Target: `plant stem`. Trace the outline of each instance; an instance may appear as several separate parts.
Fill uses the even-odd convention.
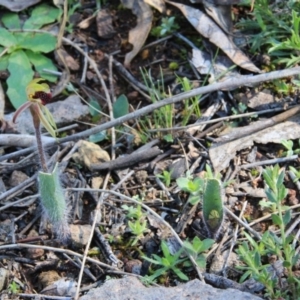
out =
[[[31,106],[30,109],[32,115],[35,132],[37,144],[37,147],[40,160],[42,169],[44,173],[48,173],[48,170],[46,162],[44,149],[43,146],[41,133],[40,126],[40,120],[33,106]]]

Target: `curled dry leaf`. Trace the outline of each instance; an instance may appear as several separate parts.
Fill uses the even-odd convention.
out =
[[[97,33],[99,37],[106,38],[111,38],[115,33],[115,31],[112,22],[112,17],[109,11],[105,9],[101,9],[97,14],[96,18],[97,26]]]
[[[202,36],[203,36],[218,47],[223,50],[223,51],[233,62],[239,66],[252,72],[261,72],[249,59],[226,35],[209,17],[199,10],[188,6],[177,3],[166,1],[166,2],[171,4],[180,9],[185,16],[188,20]]]
[[[130,64],[132,60],[138,53],[146,40],[151,29],[152,24],[153,14],[151,9],[149,5],[140,0],[122,0],[123,5],[127,8],[132,10],[133,14],[137,15],[137,26],[131,30],[130,29],[129,36],[129,41],[133,46],[133,50],[126,54],[124,64],[126,67],[130,67]]]
[[[237,151],[250,147],[252,147],[254,143],[262,144],[266,144],[271,142],[280,144],[283,139],[289,140],[296,139],[300,138],[300,118],[298,114],[288,120],[265,129],[235,140],[226,143],[219,143],[213,144],[209,150],[209,155],[215,172],[219,172],[223,170],[228,166],[230,162],[235,156]],[[244,128],[235,128],[231,131],[245,130]]]
[[[25,9],[31,6],[40,2],[42,0],[17,0],[13,1],[9,0],[0,0],[0,5],[5,7],[11,11],[17,12]]]
[[[161,13],[165,13],[165,11],[166,9],[164,0],[144,0],[144,2],[150,5],[155,8]]]

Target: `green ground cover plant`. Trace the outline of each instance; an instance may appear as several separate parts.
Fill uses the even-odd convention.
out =
[[[255,241],[249,234],[245,233],[247,240],[240,245],[238,249],[238,253],[246,265],[238,267],[245,272],[240,279],[243,281],[250,276],[264,285],[266,290],[265,296],[274,299],[296,299],[300,294],[300,281],[294,273],[293,269],[300,257],[296,250],[295,244],[292,242],[294,237],[287,234],[286,226],[291,220],[291,210],[287,207],[283,206],[282,201],[286,198],[288,191],[284,185],[284,178],[285,172],[277,165],[273,167],[268,167],[263,171],[263,175],[266,185],[265,191],[269,202],[272,203],[272,222],[279,230],[279,235],[267,229],[259,242]],[[267,259],[272,256],[275,256],[284,269],[285,278],[281,277],[283,272],[276,272],[276,268]]]
[[[60,10],[47,4],[42,4],[32,8],[30,17],[22,24],[19,14],[7,12],[3,14],[1,21],[4,26],[0,28],[0,70],[8,70],[10,74],[7,80],[7,94],[13,106],[17,108],[25,102],[26,96],[25,90],[28,84],[33,78],[35,70],[41,77],[51,82],[55,82],[58,77],[48,74],[43,71],[45,69],[56,71],[58,70],[50,58],[45,55],[49,53],[55,49],[57,41],[55,37],[47,33],[26,32],[26,30],[37,30],[46,24],[50,24],[58,20],[61,14]]]

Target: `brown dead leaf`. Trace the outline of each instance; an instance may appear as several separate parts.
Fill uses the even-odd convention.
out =
[[[137,15],[137,26],[131,30],[130,29],[129,36],[129,41],[133,46],[133,50],[126,54],[124,63],[125,67],[129,67],[132,60],[138,53],[144,44],[145,40],[146,40],[151,29],[152,24],[153,14],[151,9],[149,5],[145,3],[141,0],[122,0],[123,5],[127,8],[132,10],[133,14]]]
[[[75,71],[79,70],[80,67],[77,61],[63,49],[59,49],[60,53],[64,58],[65,61],[69,69]],[[56,51],[58,51],[59,50],[56,50],[55,53],[55,57],[58,62],[61,66],[64,66],[63,62],[61,60],[59,54],[58,56]]]
[[[85,141],[82,140],[80,144],[79,145],[78,152],[74,154],[73,155],[72,157],[75,162],[83,165],[90,169],[91,165],[97,163],[110,161],[110,157],[109,154],[98,145],[91,142]]]
[[[17,0],[13,1],[9,0],[0,0],[0,5],[5,7],[11,11],[17,12],[20,11],[40,2],[42,0]]]
[[[166,8],[165,5],[164,0],[144,0],[144,2],[155,8],[161,13],[165,13]]]
[[[99,37],[104,38],[111,38],[115,33],[115,31],[112,22],[112,17],[109,11],[105,9],[101,9],[98,13],[96,17],[97,27],[97,32]]]
[[[252,147],[254,143],[263,144],[272,143],[276,143],[280,144],[282,139],[288,140],[292,140],[300,138],[300,116],[296,115],[288,120],[265,129],[235,140],[225,143],[221,143],[213,144],[209,150],[209,155],[213,165],[215,172],[219,172],[226,168],[229,164],[231,160],[235,157],[237,151],[250,147]],[[233,131],[238,130],[243,130],[243,128],[234,128]]]
[[[211,42],[221,49],[233,62],[239,66],[252,72],[261,72],[249,59],[231,40],[209,17],[199,10],[182,4],[166,1],[166,2],[171,4],[180,9],[185,16],[188,20],[200,34],[206,38]]]

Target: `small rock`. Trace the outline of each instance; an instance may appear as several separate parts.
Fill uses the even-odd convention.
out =
[[[5,288],[7,281],[9,273],[9,271],[4,268],[0,268],[0,292]]]
[[[29,248],[28,250],[27,248],[26,255],[27,253],[26,257],[30,259],[38,259],[42,257],[44,255],[45,251],[44,249],[33,248]]]
[[[232,299],[255,300],[261,300],[261,298],[252,294],[233,289],[228,289],[224,290],[215,288],[202,282],[197,279],[188,282],[174,287],[146,287],[136,278],[131,276],[120,279],[113,279],[106,282],[100,287],[95,289],[91,289],[87,294],[79,298],[81,300],[96,300],[100,299],[111,300],[120,299],[141,300],[155,300],[159,299],[170,300],[185,300],[183,299],[192,300],[227,300]]]
[[[131,259],[133,260],[129,260],[125,263],[124,268],[126,272],[130,273],[137,274],[139,275],[141,271],[142,262],[140,260],[136,259]]]
[[[50,111],[54,118],[57,127],[68,124],[73,123],[77,120],[83,118],[89,114],[89,108],[87,105],[83,105],[78,95],[72,95],[65,99],[65,100],[47,104],[46,106]],[[16,123],[16,130],[22,134],[26,134],[30,133],[33,134],[35,130],[34,130],[32,118],[29,109],[27,109],[18,116]],[[11,121],[13,117],[14,113],[10,113],[12,114],[5,115],[4,118],[5,121]]]
[[[10,186],[13,187],[17,186],[29,178],[26,174],[20,171],[16,170],[14,171],[13,171],[10,177],[9,182]]]
[[[77,282],[71,279],[64,278],[60,278],[60,279],[54,282],[50,285],[45,288],[40,292],[43,294],[57,296],[71,296],[71,297],[75,296],[77,286]]]
[[[51,271],[41,272],[38,277],[39,282],[42,286],[44,288],[53,284],[53,283],[61,278],[57,272],[53,270],[49,270]]]
[[[94,143],[81,140],[78,148],[78,152],[73,155],[72,157],[76,163],[78,163],[84,165],[88,168],[90,169],[92,164],[96,164],[98,163],[110,161],[110,157],[107,151],[103,150],[100,146]]]
[[[71,224],[70,227],[70,232],[72,243],[75,247],[80,248],[84,247],[87,243],[91,233],[91,226],[89,225],[75,225]]]

